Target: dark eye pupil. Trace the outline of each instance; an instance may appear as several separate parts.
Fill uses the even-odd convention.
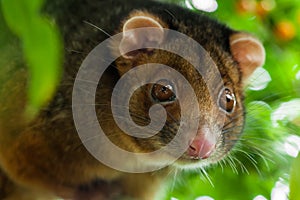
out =
[[[228,95],[226,95],[226,98],[227,102],[228,102],[232,101],[232,98]]]
[[[219,101],[219,106],[224,110],[229,113],[232,112],[235,106],[236,102],[234,94],[229,90],[231,89],[226,88],[222,91],[222,95],[221,93]]]
[[[152,89],[151,94],[154,100],[160,102],[167,102],[174,101],[176,99],[176,95],[174,94],[173,87],[169,82],[164,80],[165,81],[160,81],[156,84],[153,85]]]
[[[163,86],[161,90],[163,91],[161,92],[167,93],[168,92],[168,88],[165,86]]]

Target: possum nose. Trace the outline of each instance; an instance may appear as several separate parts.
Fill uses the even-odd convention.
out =
[[[206,159],[210,156],[214,149],[215,145],[214,143],[206,139],[204,135],[199,135],[201,136],[197,136],[189,143],[189,147],[187,152],[190,157],[195,158]]]

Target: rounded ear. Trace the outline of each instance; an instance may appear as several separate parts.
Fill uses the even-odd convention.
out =
[[[127,58],[129,58],[133,57],[134,53],[127,53],[132,49],[139,49],[145,46],[153,44],[160,44],[163,42],[164,38],[164,30],[162,25],[157,18],[147,13],[142,12],[138,12],[138,13],[129,18],[124,24],[123,27],[123,35],[119,48],[121,55]],[[151,28],[155,28],[157,29],[142,30],[142,31],[137,29],[142,28],[147,28],[147,27]]]
[[[230,36],[230,49],[234,59],[238,62],[240,68],[242,73],[242,78],[244,82],[253,72],[254,72],[257,67],[261,67],[264,64],[265,60],[265,50],[262,44],[258,39],[247,33],[238,32],[240,33],[235,33]]]

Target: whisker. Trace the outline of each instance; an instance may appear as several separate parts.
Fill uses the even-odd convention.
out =
[[[169,11],[168,9],[164,9],[164,11],[170,15],[171,17],[177,21],[178,21],[174,14]]]
[[[83,22],[99,30],[109,37],[112,37],[112,35],[111,35],[104,30],[97,26],[85,20]]]
[[[205,179],[206,180],[209,182],[212,187],[215,187],[209,175],[203,167],[200,167],[199,169],[200,175],[204,175],[203,176]],[[201,176],[199,177],[201,178]]]
[[[244,164],[239,160],[235,157],[232,158],[241,166],[242,173],[245,173],[249,175],[250,174],[248,170]]]
[[[238,169],[237,171],[236,165],[231,155],[230,154],[226,157],[228,158],[226,159],[230,166],[232,170],[235,174],[238,174]]]

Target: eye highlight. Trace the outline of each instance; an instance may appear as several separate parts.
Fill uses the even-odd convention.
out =
[[[218,103],[219,103],[219,107],[226,112],[230,114],[231,113],[233,112],[236,105],[236,99],[234,94],[229,88],[225,88],[220,91]]]
[[[151,97],[152,97],[154,101],[163,103],[164,102],[172,102],[176,99],[175,90],[173,85],[170,81],[163,79],[158,81],[152,86],[151,93]]]

